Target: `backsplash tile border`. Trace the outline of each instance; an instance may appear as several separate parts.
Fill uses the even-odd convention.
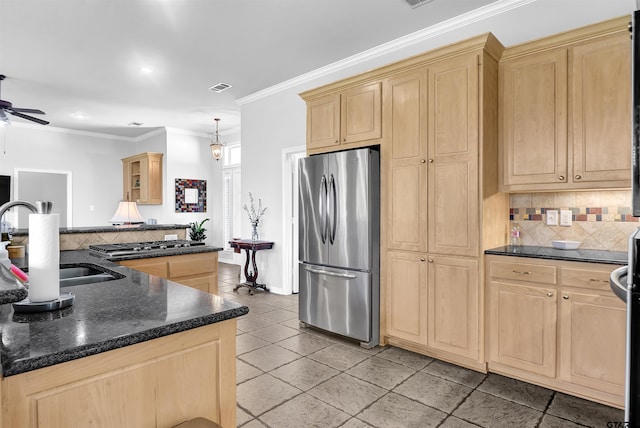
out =
[[[601,191],[581,191],[569,192],[510,194],[510,207],[508,215],[512,223],[517,222],[521,230],[521,245],[551,246],[551,240],[573,240],[581,242],[580,248],[619,251],[628,251],[628,236],[638,228],[640,219],[632,216],[630,207],[631,195],[630,190],[605,190]],[[546,226],[546,212],[552,210],[570,210],[572,214],[572,226]]]

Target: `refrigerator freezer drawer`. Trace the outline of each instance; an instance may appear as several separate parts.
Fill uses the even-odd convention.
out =
[[[374,311],[373,304],[376,300],[372,292],[372,274],[370,273],[325,267],[299,263],[299,319],[308,324],[332,332],[366,342],[372,341],[372,316],[380,312]]]

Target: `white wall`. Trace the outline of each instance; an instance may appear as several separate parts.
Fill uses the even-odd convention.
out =
[[[71,132],[55,128],[12,124],[7,127],[0,127],[0,174],[13,176],[14,168],[27,168],[72,171],[73,219],[73,227],[108,225],[121,197],[122,191],[122,165],[121,158],[126,156],[126,143],[111,138]],[[95,211],[89,211],[92,204]]]
[[[162,205],[138,205],[139,210],[144,219],[155,218],[162,224],[185,224],[210,218],[205,225],[207,229],[207,244],[222,246],[222,205],[220,191],[222,165],[211,157],[208,139],[194,134],[174,129],[158,129],[140,141],[125,140],[98,134],[81,133],[50,127],[12,124],[8,127],[0,127],[0,175],[13,175],[14,168],[28,168],[72,171],[73,181],[73,226],[107,226],[122,197],[122,158],[147,151],[163,153],[163,170],[164,184]],[[175,213],[175,178],[185,178],[207,180],[207,213]],[[94,211],[89,210],[90,205],[94,205]]]
[[[266,90],[264,98],[257,93],[242,105],[242,144],[243,148],[242,175],[243,200],[248,200],[248,190],[261,199],[269,208],[260,229],[260,238],[276,241],[273,250],[258,252],[260,282],[264,282],[276,293],[282,286],[282,239],[281,208],[282,204],[281,149],[305,144],[306,108],[298,93],[452,43],[491,31],[505,46],[509,46],[597,22],[631,13],[635,8],[634,0],[537,0],[500,14],[476,19],[469,19],[465,26],[451,29],[444,24],[427,32],[431,37],[416,42],[416,38],[408,38],[401,43],[391,44],[379,50],[385,53],[377,57],[373,51],[359,58],[353,58],[343,67],[327,67],[328,73],[315,72],[291,82],[302,82],[279,85],[290,88],[280,92]],[[250,236],[250,224],[245,222],[242,229],[244,236]]]

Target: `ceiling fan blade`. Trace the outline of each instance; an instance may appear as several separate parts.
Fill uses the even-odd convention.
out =
[[[15,112],[25,113],[36,114],[46,114],[46,113],[40,110],[36,109],[23,108],[19,108],[11,107],[11,110]]]
[[[19,117],[38,123],[44,125],[48,125],[50,122],[33,117],[14,111],[10,110],[6,111],[13,115]]]

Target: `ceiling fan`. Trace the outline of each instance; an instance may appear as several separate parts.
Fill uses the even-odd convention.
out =
[[[0,98],[0,122],[10,123],[7,113],[15,116],[35,122],[40,124],[45,125],[49,124],[50,122],[24,114],[24,113],[37,114],[46,114],[42,111],[37,109],[17,108],[12,107],[12,103],[11,103]],[[0,75],[0,82],[7,77],[4,75]]]

